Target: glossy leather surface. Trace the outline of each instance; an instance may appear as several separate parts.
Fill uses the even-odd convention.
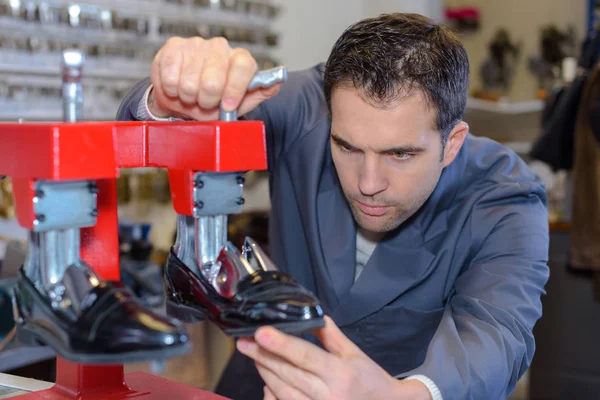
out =
[[[290,276],[279,271],[257,271],[245,277],[238,283],[236,293],[231,299],[219,295],[202,274],[196,276],[171,250],[165,270],[165,281],[168,301],[189,310],[195,309],[205,314],[227,333],[236,333],[251,334],[252,330],[264,325],[287,326],[287,331],[300,331],[310,328],[322,326],[323,312],[316,297],[300,285]],[[177,317],[187,322],[193,322],[181,314]]]
[[[101,282],[83,298],[80,315],[75,319],[58,307],[54,308],[47,298],[40,293],[21,269],[14,294],[15,314],[18,338],[43,342],[51,346],[63,357],[74,362],[91,363],[118,363],[157,359],[178,355],[189,351],[188,337],[178,323],[143,308],[124,285],[120,282]]]

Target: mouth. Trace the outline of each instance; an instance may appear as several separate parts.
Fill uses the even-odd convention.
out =
[[[355,200],[362,212],[367,215],[372,216],[381,216],[390,208],[389,206],[373,205],[366,204],[359,201]]]

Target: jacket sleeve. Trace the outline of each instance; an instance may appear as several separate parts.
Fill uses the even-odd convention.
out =
[[[470,261],[457,279],[454,291],[447,304],[439,326],[430,343],[424,363],[414,370],[402,375],[421,374],[433,380],[439,388],[444,399],[505,400],[513,392],[518,381],[528,368],[534,355],[535,343],[532,330],[542,311],[541,299],[549,276],[548,262],[549,232],[545,193],[542,185],[535,185],[536,189],[522,191],[524,183],[516,183],[515,193],[508,195],[504,188],[492,191],[483,197],[473,209],[470,227],[473,238],[481,238]]]
[[[288,80],[282,85],[278,94],[272,98],[262,103],[254,110],[240,118],[240,120],[258,120],[264,122],[267,141],[267,148],[269,168],[275,164],[280,154],[304,132],[308,132],[327,112],[322,87],[322,63],[312,68],[300,71],[292,71],[288,73]],[[146,91],[150,85],[150,79],[146,78],[136,83],[126,95],[119,108],[116,119],[120,121],[132,121],[139,120],[138,113],[138,108]]]

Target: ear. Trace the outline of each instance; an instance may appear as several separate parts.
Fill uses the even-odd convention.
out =
[[[469,131],[469,127],[467,123],[461,120],[460,122],[456,124],[450,133],[447,139],[444,151],[443,166],[444,168],[451,164],[460,150]]]

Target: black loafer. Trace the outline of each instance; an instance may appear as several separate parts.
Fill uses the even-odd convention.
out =
[[[251,337],[259,327],[268,325],[289,333],[306,331],[324,326],[323,312],[316,297],[290,276],[277,270],[249,269],[249,273],[238,280],[234,275],[239,273],[239,269],[230,265],[239,261],[238,255],[230,245],[222,250],[218,260],[222,265],[221,272],[216,278],[217,283],[211,284],[203,274],[195,274],[178,258],[173,249],[169,254],[165,270],[165,281],[167,296],[167,315],[189,323],[198,322],[207,318],[215,323],[228,335],[235,337]]]
[[[161,316],[142,307],[128,289],[120,282],[105,281],[101,282],[86,294],[81,304],[81,310],[76,320],[53,305],[46,296],[42,295],[21,268],[17,282],[13,299],[16,327],[16,339],[23,344],[46,344],[53,348],[59,356],[73,362],[91,364],[116,364],[164,359],[180,355],[189,351],[191,347],[186,334],[177,322]]]

